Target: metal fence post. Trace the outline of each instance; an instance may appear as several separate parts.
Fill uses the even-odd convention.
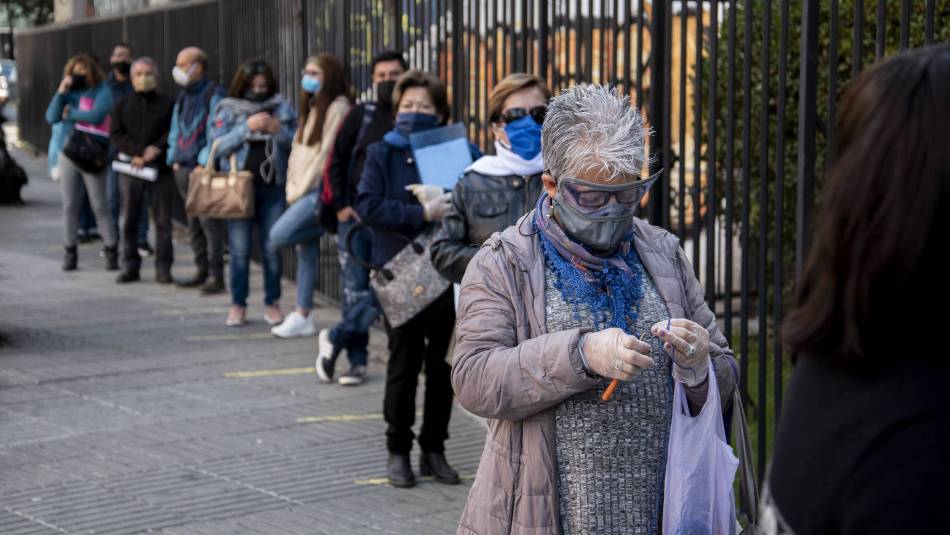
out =
[[[802,20],[800,71],[800,86],[797,173],[796,242],[796,274],[800,276],[811,241],[811,215],[814,201],[816,148],[815,135],[817,116],[817,78],[819,15],[819,0],[804,0]]]

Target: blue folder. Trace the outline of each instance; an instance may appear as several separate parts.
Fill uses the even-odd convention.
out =
[[[464,123],[454,123],[449,125],[412,134],[409,138],[422,184],[441,186],[446,189],[452,189],[463,171],[473,163],[471,151]]]

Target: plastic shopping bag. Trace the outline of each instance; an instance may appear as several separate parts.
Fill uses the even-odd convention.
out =
[[[665,483],[663,518],[663,535],[734,535],[736,531],[735,508],[732,489],[737,467],[739,462],[726,440],[722,417],[719,391],[714,371],[710,361],[707,399],[701,411],[696,417],[690,415],[683,384],[677,382],[675,386]]]

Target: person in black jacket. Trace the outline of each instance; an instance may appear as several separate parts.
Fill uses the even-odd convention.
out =
[[[864,72],[844,95],[838,114],[836,152],[833,156],[811,252],[798,283],[798,305],[782,327],[786,345],[799,356],[780,418],[764,513],[764,533],[867,535],[907,533],[945,533],[948,527],[946,508],[950,500],[950,464],[945,460],[950,439],[950,399],[945,392],[950,371],[942,331],[950,289],[946,271],[946,238],[950,232],[950,121],[950,46],[943,44],[897,55]]]
[[[471,165],[457,183],[452,196],[452,205],[442,222],[442,228],[432,243],[431,252],[433,265],[444,277],[456,284],[460,283],[469,262],[484,241],[495,232],[499,232],[516,223],[519,218],[532,209],[542,189],[541,176],[544,166],[541,154],[541,129],[551,92],[543,81],[536,76],[524,73],[514,73],[506,77],[494,87],[488,101],[488,113],[495,142],[495,156],[484,156]]]
[[[344,241],[348,230],[360,220],[354,208],[357,188],[366,157],[367,147],[377,141],[393,128],[392,92],[397,80],[409,67],[402,53],[395,51],[384,51],[374,57],[372,63],[372,75],[376,96],[376,102],[362,103],[352,107],[343,122],[335,140],[328,167],[327,176],[330,186],[330,194],[324,196],[331,213],[321,218],[326,226],[337,225],[338,258],[341,266],[343,291],[342,320],[331,329],[321,329],[318,338],[317,374],[322,380],[328,382],[333,379],[335,362],[341,351],[346,350],[351,369],[338,379],[339,384],[346,386],[360,385],[365,379],[368,354],[369,327],[378,315],[369,287],[369,271],[347,253]],[[352,253],[364,261],[369,261],[370,241],[366,232],[358,232],[351,240]]]
[[[412,319],[395,329],[386,322],[390,354],[387,366],[384,400],[384,416],[387,423],[388,475],[391,484],[397,487],[410,487],[416,484],[409,457],[414,437],[412,429],[416,412],[415,398],[419,374],[424,363],[426,379],[423,424],[418,439],[421,448],[420,473],[433,476],[439,483],[458,484],[459,476],[445,460],[444,443],[447,438],[453,393],[450,383],[450,368],[446,356],[455,320],[452,293],[449,289]],[[392,231],[412,240],[429,226],[442,220],[450,205],[450,193],[444,193],[422,202],[406,187],[421,183],[409,143],[409,134],[424,131],[447,123],[451,114],[444,82],[429,74],[410,69],[396,82],[393,101],[397,111],[394,128],[379,141],[369,146],[356,201],[356,208],[361,220],[372,227],[372,264],[384,265],[406,245],[406,241],[390,235]]]
[[[138,281],[141,262],[138,231],[143,197],[146,191],[150,193],[152,214],[155,220],[156,238],[155,257],[156,281],[163,284],[172,283],[171,268],[173,260],[173,250],[171,234],[171,215],[174,198],[177,192],[171,172],[165,160],[165,150],[174,101],[157,91],[157,66],[151,58],[144,57],[136,60],[131,67],[131,76],[134,92],[123,97],[115,104],[112,114],[110,139],[120,158],[124,155],[131,159],[131,166],[138,169],[149,167],[158,171],[155,182],[123,174],[119,176],[122,206],[120,230],[122,250],[122,271],[116,281],[120,283]]]

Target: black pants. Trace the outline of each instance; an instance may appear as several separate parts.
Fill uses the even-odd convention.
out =
[[[173,260],[173,250],[171,230],[172,206],[177,193],[173,177],[169,175],[160,175],[155,183],[120,174],[119,181],[121,204],[121,215],[120,222],[122,267],[125,272],[138,272],[141,266],[141,258],[138,252],[138,234],[144,194],[147,189],[151,198],[151,208],[156,234],[155,259],[156,272],[169,274]]]
[[[408,454],[411,450],[414,437],[412,429],[415,419],[416,406],[415,402],[419,373],[425,364],[425,393],[423,423],[419,437],[419,445],[424,451],[443,452],[451,413],[453,392],[450,381],[450,366],[446,359],[455,319],[453,292],[449,290],[416,317],[397,329],[387,327],[390,355],[387,367],[384,401],[384,416],[388,425],[386,433],[388,450],[393,453]]]
[[[192,217],[188,215],[188,227],[190,242],[194,256],[194,261],[199,274],[210,274],[223,279],[223,251],[225,238],[225,221],[220,219]],[[177,187],[183,201],[186,200],[189,182],[190,167],[180,167],[174,174]]]

